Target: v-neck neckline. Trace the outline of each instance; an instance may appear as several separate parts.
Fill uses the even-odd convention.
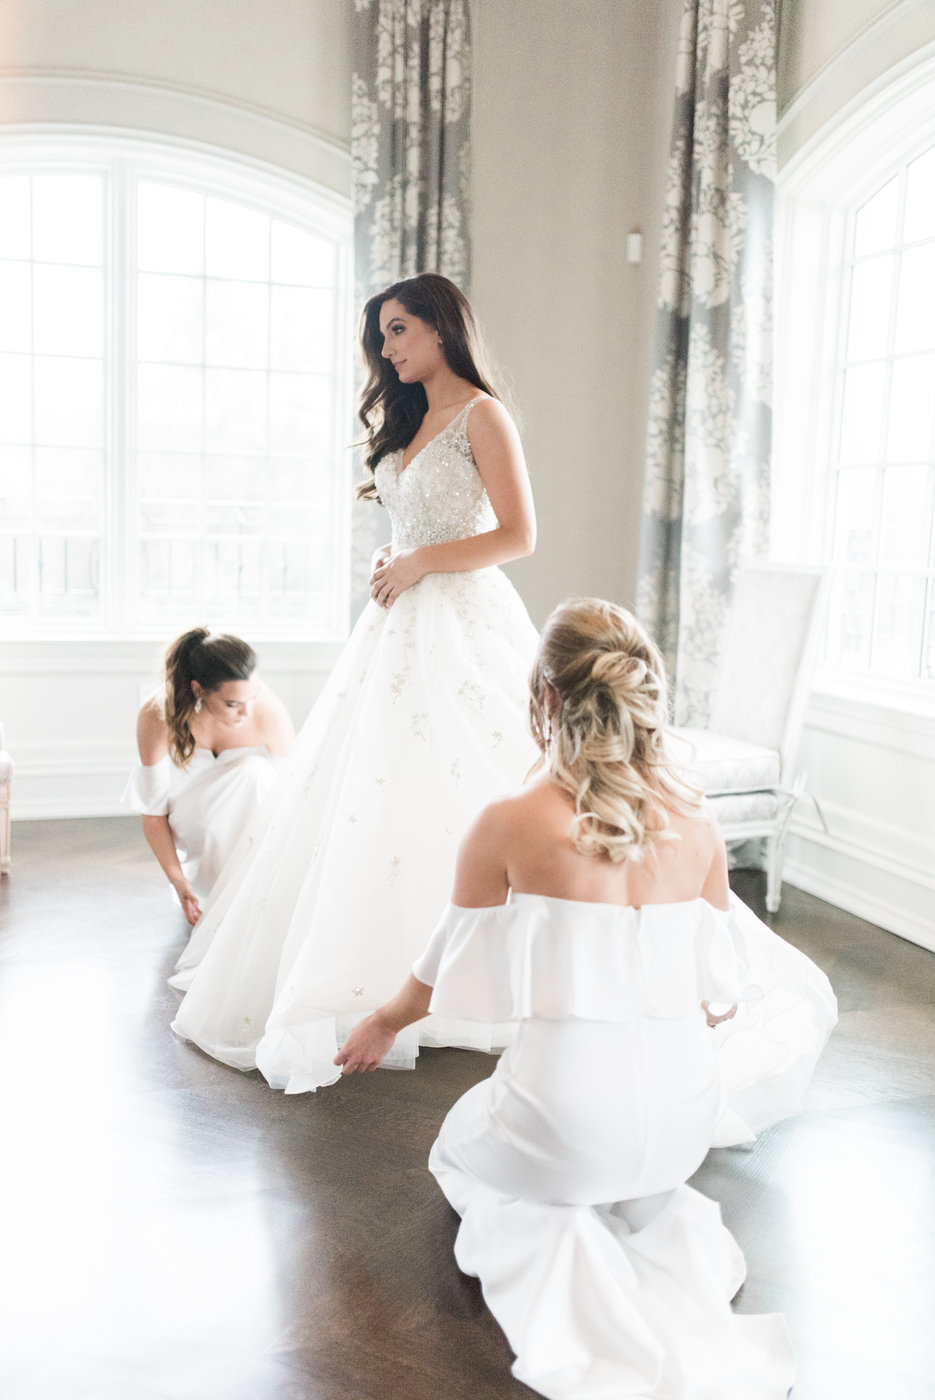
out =
[[[398,477],[405,473],[413,464],[435,441],[452,428],[459,418],[484,397],[484,395],[478,395],[460,408],[447,424],[429,439],[413,456],[408,463],[403,460],[403,456],[401,456],[397,473]]]

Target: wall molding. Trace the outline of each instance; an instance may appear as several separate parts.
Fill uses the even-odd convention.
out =
[[[832,875],[828,872],[819,858],[806,847],[799,852],[790,838],[790,852],[784,863],[783,880],[797,888],[902,938],[935,953],[935,928],[930,915],[905,905],[895,904],[888,894],[879,894],[855,884],[852,875],[859,874],[859,867],[855,866],[851,874]]]
[[[0,677],[120,675],[158,676],[166,640],[162,637],[158,640],[82,639],[4,639],[0,651]],[[251,637],[259,657],[262,674],[283,674],[306,676],[328,676],[342,651],[343,642],[265,641]]]
[[[931,700],[927,709],[915,708],[924,697],[894,697],[885,703],[877,699],[829,691],[813,691],[808,702],[805,725],[808,729],[850,739],[875,747],[905,754],[922,760],[935,761],[935,706]]]
[[[908,882],[935,895],[935,841],[921,837],[914,833],[833,802],[824,801],[821,806],[829,826],[828,833],[814,821],[803,816],[794,816],[789,833],[815,846],[871,866],[878,871]]]
[[[814,787],[830,830],[824,831],[808,798],[799,804],[791,821],[783,877],[801,889],[923,947],[935,951],[935,829],[924,820],[925,802],[909,807],[906,825],[899,824],[902,805],[898,786],[909,772],[917,776],[921,795],[935,786],[935,715],[918,693],[871,685],[866,695],[856,695],[850,688],[830,689],[836,678],[827,677],[828,688],[812,691],[807,709],[802,761],[808,749],[835,740],[835,763],[861,771],[872,753],[894,755],[881,771],[900,775],[879,791],[872,782],[838,784],[836,768],[822,766],[821,784]],[[895,821],[877,815],[880,811],[897,816]],[[879,783],[880,763],[873,770]]]
[[[935,952],[935,843],[893,825],[832,803],[822,802],[830,832],[798,816],[791,823],[784,866],[784,879],[801,889],[923,947]]]
[[[854,60],[862,52],[871,52],[877,48],[885,34],[912,16],[918,9],[918,0],[895,0],[886,11],[867,22],[862,29],[858,30],[844,48],[825,61],[783,109],[777,121],[777,134],[781,134],[815,99],[823,90],[831,86],[853,67]]]
[[[11,816],[13,821],[129,814],[120,799],[128,775],[137,759],[131,734],[120,740],[86,741],[79,746],[63,741],[24,741],[16,747],[11,795]]]
[[[254,162],[265,170],[311,182],[348,206],[351,187],[350,148],[324,133],[277,112],[224,95],[175,84],[142,81],[129,75],[36,68],[11,70],[0,68],[0,126],[5,134],[40,134],[63,128],[78,128],[111,135],[129,134],[141,140],[147,133],[177,145],[237,158],[239,166]]]
[[[80,86],[92,88],[107,88],[182,98],[193,103],[248,114],[256,120],[266,122],[278,128],[290,128],[318,146],[328,150],[342,152],[349,157],[349,147],[319,129],[286,116],[274,109],[245,101],[230,94],[178,82],[172,83],[151,78],[142,81],[138,75],[116,71],[46,66],[5,67],[0,64],[0,83],[34,86],[38,84]]]
[[[931,71],[935,58],[935,39],[901,59],[865,86],[815,130],[780,167],[777,176],[778,189],[784,194],[831,203],[850,202],[856,192],[877,182],[877,169],[891,163],[893,145],[909,144],[916,129],[925,126],[931,112]],[[810,104],[798,105],[801,98],[818,96],[809,87],[795,100],[776,129],[781,135]],[[849,60],[853,53],[851,46],[838,57]]]

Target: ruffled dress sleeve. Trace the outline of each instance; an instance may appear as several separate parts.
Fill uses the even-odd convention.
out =
[[[718,1053],[719,1069],[727,1100],[727,1111],[718,1126],[714,1146],[727,1146],[750,1141],[771,1124],[800,1112],[818,1059],[837,1020],[837,1002],[828,978],[810,959],[756,917],[736,896],[732,896],[727,926],[738,953],[748,968],[748,976],[759,992],[758,999],[743,1002],[735,1018],[718,1026],[712,1033]]]
[[[424,952],[413,965],[412,970],[417,979],[434,988],[429,1012],[463,1019],[507,1023],[519,1019],[517,990],[514,986],[517,936],[517,911],[513,904],[486,908],[462,908],[449,903],[433,933]]]
[[[697,976],[698,999],[707,1003],[714,1009],[759,1000],[764,995],[761,986],[752,979],[745,941],[732,911],[721,911],[700,900],[696,938]]]
[[[171,759],[166,755],[154,765],[139,764],[132,770],[121,798],[122,803],[131,810],[144,815],[168,815],[170,784],[172,774]]]
[[[733,1002],[757,995],[730,933],[727,917],[700,900],[678,905],[646,906],[642,909],[520,895],[507,905],[476,909],[448,905],[422,956],[413,964],[413,975],[433,988],[430,1012],[460,1019],[505,1023],[530,1018],[557,1020],[568,1018],[612,1022],[647,1016],[669,1018],[697,1014],[701,1000]]]

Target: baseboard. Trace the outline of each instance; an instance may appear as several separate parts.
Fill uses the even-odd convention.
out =
[[[70,798],[60,794],[46,798],[40,797],[20,799],[15,805],[11,804],[11,820],[13,824],[25,821],[121,816],[134,817],[127,808],[108,794],[90,796],[86,793]]]
[[[935,905],[931,868],[918,868],[906,861],[897,861],[866,845],[797,827],[789,835],[783,867],[783,879],[802,890],[935,953]]]
[[[118,741],[87,741],[81,744],[62,742],[22,742],[17,749],[11,795],[11,817],[13,821],[127,815],[120,799],[129,774],[137,760],[132,735]]]

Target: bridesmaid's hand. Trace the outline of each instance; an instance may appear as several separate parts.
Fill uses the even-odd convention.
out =
[[[378,605],[385,608],[391,607],[399,595],[421,579],[426,571],[421,562],[421,551],[416,549],[398,551],[375,568],[370,578],[371,596]]]
[[[183,879],[173,883],[180,901],[185,916],[189,925],[194,926],[201,916],[201,911],[198,899],[189,883]]]
[[[335,1064],[341,1066],[344,1075],[375,1070],[391,1049],[396,1038],[395,1033],[381,1021],[378,1011],[364,1018],[354,1029],[334,1059]]]

